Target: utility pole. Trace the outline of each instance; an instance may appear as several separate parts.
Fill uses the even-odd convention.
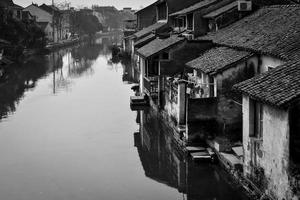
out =
[[[56,80],[55,82],[56,78],[55,76],[56,70],[55,61],[54,57],[54,55],[55,57],[54,52],[52,52],[53,70],[53,94],[57,93],[56,92],[56,84],[55,86]],[[52,20],[53,36],[53,42],[55,42],[54,22],[54,0],[52,0]]]
[[[52,32],[53,36],[53,42],[55,42],[55,32],[54,19],[55,19],[54,16],[54,0],[52,0],[52,22],[53,34]]]

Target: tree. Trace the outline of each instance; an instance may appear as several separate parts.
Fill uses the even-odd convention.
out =
[[[12,15],[10,13],[6,13],[5,16],[5,20],[0,20],[0,38],[1,38],[8,41],[13,45],[9,48],[5,50],[6,54],[10,56],[14,59],[21,55],[23,51],[24,48],[41,48],[45,46],[45,35],[43,31],[32,21],[20,21],[13,19]],[[3,8],[0,8],[0,13],[5,13]]]
[[[80,11],[72,14],[71,18],[70,22],[71,20],[72,27],[80,33],[83,34],[93,35],[101,30],[103,30],[103,26],[102,25],[99,21],[97,17],[93,16],[94,15],[87,14],[81,11]]]

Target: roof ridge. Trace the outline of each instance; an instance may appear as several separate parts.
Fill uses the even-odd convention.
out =
[[[281,98],[283,90],[279,94],[271,91],[277,88],[280,87],[282,82],[285,86],[284,87],[285,89],[287,85],[286,82],[291,80],[281,80],[273,77],[281,77],[286,74],[286,78],[295,79],[295,76],[299,76],[299,67],[300,61],[291,61],[283,64],[270,71],[265,72],[253,77],[253,78],[244,81],[236,84],[233,87],[233,89],[241,92],[246,94],[255,99],[271,105],[281,107],[285,107],[289,105],[294,99],[299,99],[300,93],[294,94],[294,89],[299,90],[298,88],[294,88],[289,90],[285,90],[285,95],[288,96],[287,99]],[[266,87],[270,84],[271,90]],[[258,91],[255,90],[258,89]]]
[[[262,9],[265,8],[273,8],[288,7],[300,7],[300,4],[277,4],[275,5],[266,5],[261,7]]]

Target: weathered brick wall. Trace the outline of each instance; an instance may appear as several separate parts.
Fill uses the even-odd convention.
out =
[[[245,61],[242,61],[235,66],[221,73],[216,76],[217,87],[218,107],[218,113],[217,120],[221,129],[219,132],[228,136],[232,140],[242,140],[242,99],[241,94],[233,91],[232,89],[233,85],[253,77],[256,73],[258,63],[256,57],[252,57]],[[253,65],[249,65],[252,61]]]
[[[254,151],[254,140],[249,137],[251,126],[251,119],[249,118],[250,108],[250,102],[249,97],[243,96],[243,136],[244,158],[244,174],[254,180],[255,175],[254,173],[255,169],[260,169],[263,176],[258,178],[265,181],[264,183],[260,188],[276,199],[291,199],[291,195],[288,178],[289,148],[289,134],[288,113],[286,110],[282,110],[266,105],[263,106],[263,135],[262,140],[258,142],[260,146]],[[256,157],[256,164],[255,166],[253,158]]]

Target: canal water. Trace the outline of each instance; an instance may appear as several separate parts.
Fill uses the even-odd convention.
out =
[[[110,46],[117,38],[111,37],[65,49],[47,55],[34,57],[21,64],[10,67],[0,79],[0,199],[7,200],[134,200],[200,199],[223,200],[246,199],[233,185],[222,170],[215,165],[205,164],[195,164],[178,152],[168,134],[164,134],[160,126],[160,122],[152,111],[138,112],[131,111],[129,107],[129,98],[133,93],[131,88],[136,76],[129,63],[111,59]]]

